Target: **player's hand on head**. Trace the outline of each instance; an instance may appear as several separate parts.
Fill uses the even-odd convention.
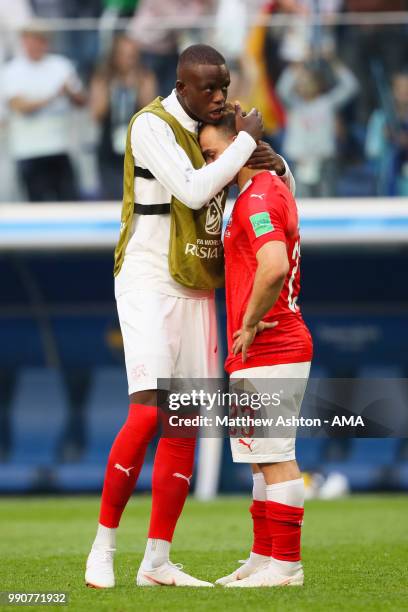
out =
[[[257,147],[246,164],[250,169],[261,169],[275,171],[277,175],[282,176],[286,170],[285,165],[282,159],[272,148],[269,144],[263,141],[260,141]]]
[[[248,114],[244,113],[239,102],[235,102],[235,120],[236,128],[237,132],[241,131],[245,131],[248,133],[257,141],[262,137],[263,133],[263,122],[261,113],[257,109],[253,108]]]

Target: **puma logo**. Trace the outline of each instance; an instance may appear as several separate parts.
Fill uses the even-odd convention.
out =
[[[238,442],[243,445],[249,448],[249,449],[252,453],[252,450],[251,446],[254,442],[254,440],[251,440],[250,443],[245,442],[243,439],[239,439]]]
[[[261,200],[263,200],[265,195],[264,193],[262,194],[252,194],[251,193],[250,198],[257,198]]]
[[[192,476],[191,474],[190,477],[188,477],[180,473],[173,473],[173,476],[177,478],[185,479],[190,487],[190,483]]]
[[[130,472],[133,468],[134,470],[134,465],[133,467],[125,468],[119,464],[117,462],[114,466],[114,468],[119,469],[117,470],[125,472],[128,477],[130,477]]]
[[[143,577],[148,581],[153,584],[161,586],[177,586],[176,583],[175,578],[172,579],[172,582],[161,582],[146,574],[143,574]]]

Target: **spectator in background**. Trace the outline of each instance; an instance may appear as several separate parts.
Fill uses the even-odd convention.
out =
[[[408,196],[408,71],[395,74],[392,80],[392,100],[388,108],[377,109],[371,116],[368,127],[366,145],[366,151],[367,157],[373,160],[377,164],[378,188],[379,195],[389,195]]]
[[[0,0],[0,64],[14,56],[19,49],[19,42],[18,31],[32,20],[32,10],[29,0],[13,0],[11,3],[10,0]]]
[[[112,45],[114,35],[117,30],[124,29],[118,24],[118,20],[134,16],[139,0],[103,0],[103,10],[99,24],[100,55],[105,55],[110,49]]]
[[[111,52],[105,63],[97,70],[91,82],[90,95],[90,108],[92,116],[101,126],[100,141],[98,147],[98,158],[103,200],[122,199],[123,167],[127,128],[130,119],[133,114],[153,100],[156,95],[156,82],[153,73],[142,67],[139,60],[139,55],[136,44],[125,35],[121,34],[114,39]]]
[[[24,30],[22,37],[23,55],[15,58],[8,63],[3,72],[3,92],[10,111],[9,125],[10,131],[10,149],[17,166],[19,176],[30,201],[76,200],[78,196],[73,168],[69,156],[70,115],[72,104],[82,105],[86,102],[81,84],[71,62],[64,57],[48,53],[49,46],[47,34],[35,26]]]
[[[277,86],[278,93],[287,109],[287,124],[283,144],[283,153],[294,163],[297,186],[297,194],[301,197],[328,197],[334,195],[336,163],[336,112],[349,101],[358,91],[358,83],[351,71],[339,63],[332,64],[336,83],[328,90],[321,64],[304,63],[290,66],[283,72]]]
[[[241,75],[242,91],[235,94],[249,107],[254,106],[262,112],[267,137],[275,148],[280,148],[282,131],[285,123],[285,112],[276,93],[276,83],[287,62],[299,62],[311,57],[312,52],[320,54],[322,47],[326,47],[328,42],[333,46],[333,37],[326,26],[331,15],[340,7],[342,0],[269,0],[262,3],[261,16],[265,16],[266,20],[261,19],[259,23],[250,29],[241,63]],[[281,15],[289,15],[293,20],[290,26],[269,27],[269,22],[273,25],[275,16]],[[313,12],[322,16],[322,25],[311,26],[307,19]],[[255,0],[245,0],[253,6],[250,15],[254,13]],[[235,16],[231,27],[235,26]]]
[[[214,0],[139,0],[137,9],[129,30],[129,35],[140,45],[142,63],[148,68],[153,71],[157,79],[159,95],[166,96],[174,87],[174,76],[176,72],[181,32],[195,24],[197,19],[209,13],[213,13]],[[162,23],[167,20],[171,20],[173,27],[166,29]]]

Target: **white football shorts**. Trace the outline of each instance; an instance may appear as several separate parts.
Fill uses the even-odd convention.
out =
[[[124,346],[129,394],[142,390],[157,389],[157,379],[162,378],[216,378],[220,376],[219,359],[217,341],[217,325],[215,303],[215,298],[195,299],[173,296],[137,289],[121,294],[117,299],[117,307]]]
[[[294,379],[293,383],[284,385],[286,390],[290,389],[290,393],[284,393],[280,399],[281,404],[275,408],[269,408],[271,416],[278,417],[281,412],[298,418],[310,371],[311,362],[299,362],[301,363],[283,364],[242,369],[231,374],[231,379],[244,379],[250,383],[251,389],[257,393],[268,393],[268,386],[267,379]],[[239,463],[278,463],[295,459],[295,437],[276,438],[272,437],[259,438],[231,437],[230,439],[233,461]]]

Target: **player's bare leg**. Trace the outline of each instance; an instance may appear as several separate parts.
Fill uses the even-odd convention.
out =
[[[303,519],[304,485],[297,463],[293,460],[279,463],[258,464],[265,478],[266,504],[266,521],[272,543],[270,561],[265,567],[253,573],[246,578],[227,584],[228,587],[302,586],[304,579],[302,565],[300,559],[300,547],[301,527]]]

